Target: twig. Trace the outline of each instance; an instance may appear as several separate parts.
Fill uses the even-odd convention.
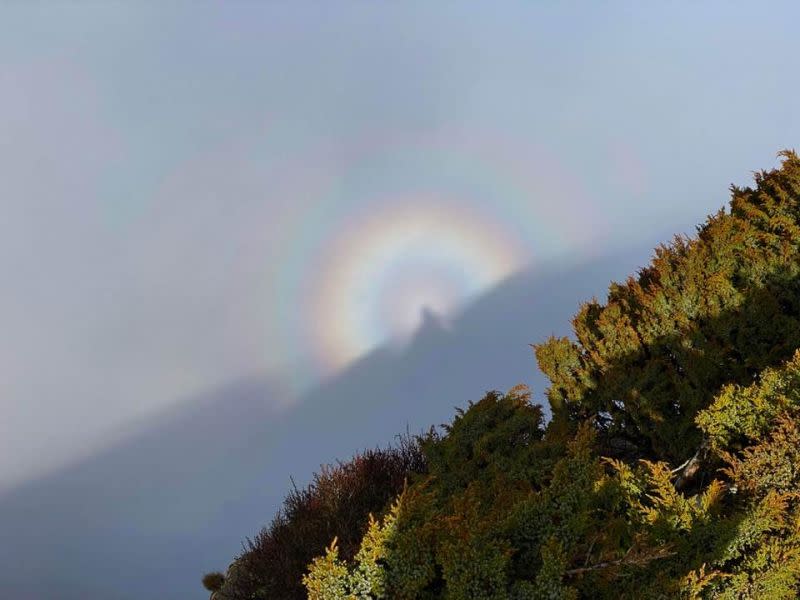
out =
[[[668,551],[662,552],[648,556],[639,556],[629,557],[630,549],[625,557],[616,560],[606,561],[583,567],[576,568],[565,571],[565,576],[570,577],[583,574],[585,573],[622,565],[643,565],[655,560],[666,558],[673,556],[677,553],[673,551]]]

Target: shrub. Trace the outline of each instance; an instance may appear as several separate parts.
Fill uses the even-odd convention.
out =
[[[333,539],[337,538],[337,552],[345,560],[351,560],[358,550],[370,514],[380,515],[403,488],[408,478],[425,471],[425,462],[416,438],[403,437],[397,447],[364,451],[349,461],[323,467],[313,478],[312,482],[304,489],[292,488],[274,520],[253,539],[247,541],[245,551],[237,560],[240,574],[234,590],[225,591],[235,599],[266,598],[273,600],[293,600],[307,597],[301,581],[312,559],[324,552]]]
[[[225,582],[225,576],[220,572],[211,572],[204,575],[202,579],[202,583],[205,588],[212,592],[219,591]]]

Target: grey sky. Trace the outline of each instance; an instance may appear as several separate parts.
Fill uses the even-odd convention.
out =
[[[382,205],[412,192],[454,196],[515,231],[534,265],[560,254],[599,255],[694,224],[726,202],[728,183],[746,183],[751,170],[775,165],[775,152],[800,141],[797,9],[796,3],[573,3],[486,3],[484,8],[442,3],[179,3],[15,3],[0,6],[0,332],[0,489],[103,444],[135,420],[199,391],[247,374],[268,372],[309,387],[319,374],[311,357],[305,294],[313,293],[314,263],[342,222],[382,210]],[[468,173],[466,156],[479,157],[482,173]],[[523,200],[530,223],[513,223]],[[505,185],[510,168],[524,184]]]

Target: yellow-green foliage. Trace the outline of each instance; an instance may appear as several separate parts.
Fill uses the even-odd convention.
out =
[[[766,369],[752,385],[727,385],[708,407],[697,415],[696,422],[708,441],[710,451],[723,467],[713,485],[724,485],[728,494],[724,513],[717,522],[720,532],[727,523],[727,532],[717,537],[714,552],[708,553],[707,564],[690,572],[683,581],[687,595],[699,598],[795,598],[800,591],[800,480],[800,432],[797,425],[800,412],[800,351],[784,365]]]
[[[632,586],[622,585],[616,589],[621,597],[658,597],[657,590],[646,581],[650,578],[671,597],[740,599],[745,598],[796,598],[800,592],[800,433],[798,427],[800,383],[800,356],[799,352],[783,366],[766,370],[755,384],[748,386],[727,386],[714,400],[710,407],[697,415],[697,422],[709,441],[710,455],[707,460],[720,466],[715,475],[692,495],[675,489],[675,475],[666,463],[641,461],[635,466],[611,460],[619,490],[640,538],[652,549],[660,547],[672,553],[657,563],[657,570],[645,568]]]
[[[348,581],[349,572],[347,566],[339,559],[336,539],[334,539],[323,556],[315,558],[311,564],[307,575],[303,577],[303,584],[307,587],[309,600],[345,600],[349,598]]]
[[[740,447],[744,444],[760,439],[769,429],[771,424],[779,413],[800,408],[800,352],[796,352],[790,361],[782,368],[768,368],[760,376],[758,385],[743,386],[739,385],[727,385],[708,408],[697,414],[696,423],[707,436],[713,449],[720,450],[731,447]]]
[[[387,543],[394,532],[397,517],[402,500],[401,495],[381,523],[370,514],[368,527],[351,567],[340,559],[335,538],[324,555],[314,559],[309,568],[309,573],[302,578],[310,600],[362,600],[387,598],[386,577],[382,562],[386,559]]]
[[[687,578],[687,589],[694,590],[695,597],[730,598],[795,598],[800,592],[800,452],[800,431],[797,426],[800,411],[800,352],[783,366],[766,370],[756,383],[746,387],[727,386],[709,408],[698,415],[697,422],[711,441],[712,450],[726,465],[721,472],[731,493],[727,513],[733,526],[728,537],[720,542],[718,551],[709,564],[715,570],[693,571]]]

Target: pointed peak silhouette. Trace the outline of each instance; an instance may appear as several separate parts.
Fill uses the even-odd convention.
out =
[[[448,319],[429,306],[425,305],[420,310],[419,325],[407,339],[405,346],[406,352],[410,348],[431,342],[433,340],[443,338],[452,329]]]
[[[420,324],[417,331],[423,331],[431,329],[446,329],[446,324],[445,319],[429,306],[425,305],[420,309]]]
[[[610,279],[619,280],[649,256],[649,246],[575,265],[556,263],[521,273],[444,317],[427,307],[420,310],[420,325],[402,353],[382,345],[294,401],[276,409],[275,400],[285,392],[284,378],[233,382],[188,400],[143,426],[126,440],[0,497],[0,576],[5,597],[60,600],[95,598],[129,600],[155,594],[160,598],[188,598],[200,589],[200,574],[224,567],[241,548],[241,541],[272,519],[293,479],[303,487],[320,464],[350,457],[358,450],[391,443],[400,432],[424,433],[433,424],[451,421],[454,406],[479,399],[487,389],[506,390],[519,383],[528,383],[540,398],[548,382],[536,367],[528,345],[552,334],[568,335],[571,316],[581,300],[604,293]],[[73,573],[92,573],[91,577],[75,583]]]

